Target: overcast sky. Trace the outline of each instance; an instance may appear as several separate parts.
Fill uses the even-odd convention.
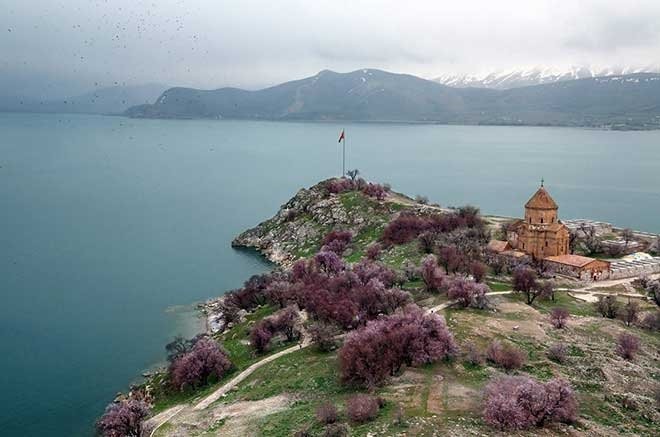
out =
[[[386,0],[373,1],[315,0],[228,1],[218,0],[60,0],[0,0],[0,94],[21,93],[63,95],[81,92],[101,85],[154,83],[211,88],[232,85],[251,89],[312,75],[325,68],[343,72],[365,67],[415,74],[429,79],[448,72],[477,73],[489,70],[544,65],[560,67],[570,65],[660,65],[660,0],[595,1],[541,0],[498,1]]]

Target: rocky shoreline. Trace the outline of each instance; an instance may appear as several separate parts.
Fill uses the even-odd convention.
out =
[[[221,333],[234,326],[235,322],[228,322],[225,318],[223,310],[224,307],[225,295],[219,297],[209,299],[206,301],[197,305],[198,311],[205,317],[206,323],[206,334],[211,335]],[[238,313],[238,323],[244,321],[247,314],[246,310],[240,310]]]

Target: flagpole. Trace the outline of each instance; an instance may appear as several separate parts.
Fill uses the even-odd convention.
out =
[[[344,132],[343,143],[342,141],[343,147],[343,155],[342,172],[342,177],[345,177],[346,173],[345,168],[345,145],[346,139],[345,132],[344,130],[341,132]]]

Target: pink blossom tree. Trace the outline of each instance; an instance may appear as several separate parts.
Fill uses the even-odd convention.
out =
[[[456,355],[457,347],[452,336],[441,317],[435,314],[425,314],[418,306],[410,305],[402,311],[381,319],[370,322],[364,327],[350,334],[339,352],[340,370],[342,381],[348,384],[367,387],[373,387],[381,384],[390,376],[398,372],[402,365],[418,366]]]
[[[557,329],[561,329],[565,327],[569,317],[569,313],[565,308],[556,307],[551,310],[550,315],[550,321],[553,327]]]
[[[347,399],[346,404],[346,412],[348,416],[353,422],[362,423],[370,421],[376,418],[380,407],[378,398],[377,397],[365,394],[356,394]]]
[[[426,290],[430,292],[437,292],[442,288],[445,276],[439,267],[435,255],[427,255],[423,260],[420,269],[420,273],[425,286]]]
[[[448,297],[453,300],[456,300],[461,307],[465,308],[469,306],[476,308],[483,308],[487,306],[486,297],[486,293],[490,291],[489,287],[486,285],[481,283],[477,283],[461,276],[457,276],[448,281]]]
[[[181,391],[191,388],[196,388],[223,377],[233,366],[226,353],[217,342],[207,337],[201,337],[196,342],[190,351],[181,355],[170,364],[169,373],[171,383],[174,388]]]
[[[332,231],[325,236],[322,242],[322,251],[330,251],[335,253],[340,256],[344,253],[347,248],[351,243],[353,237],[351,232],[347,231]]]
[[[150,409],[146,402],[130,399],[110,404],[106,409],[104,415],[96,422],[96,427],[99,434],[105,437],[141,437],[143,429],[143,421],[149,415]]]
[[[564,379],[553,379],[544,384],[528,377],[520,376],[508,376],[494,380],[485,389],[483,418],[487,424],[503,431],[511,431],[528,429],[534,427],[540,427],[548,423],[557,422],[575,422],[577,415],[577,402],[576,397],[571,387]]]
[[[493,340],[489,345],[486,352],[487,359],[492,363],[508,371],[521,368],[526,363],[526,354],[520,349],[508,343],[503,344],[498,340]]]

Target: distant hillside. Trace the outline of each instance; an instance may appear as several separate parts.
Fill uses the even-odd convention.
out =
[[[410,75],[390,73],[378,70],[366,69],[343,74],[325,70],[315,76],[256,91],[249,91],[233,88],[223,88],[209,91],[185,88],[172,88],[164,92],[155,103],[132,107],[124,114],[138,118],[216,118],[290,120],[328,120],[420,122],[468,124],[584,126],[628,129],[643,129],[660,128],[660,74],[641,73],[603,78],[582,79],[507,90],[467,88],[454,88]]]
[[[53,112],[107,114],[118,114],[122,113],[132,106],[153,102],[168,88],[164,85],[156,84],[148,84],[133,86],[116,86],[100,88],[78,96],[49,100],[41,100],[19,96],[0,96],[0,111],[31,112]]]
[[[433,80],[447,86],[463,88],[468,87],[499,89],[499,90],[538,85],[570,80],[631,74],[638,73],[660,73],[660,66],[630,67],[632,66],[620,67],[597,68],[586,66],[575,66],[570,68],[538,67],[527,69],[516,69],[505,71],[496,71],[483,74],[444,74]]]

